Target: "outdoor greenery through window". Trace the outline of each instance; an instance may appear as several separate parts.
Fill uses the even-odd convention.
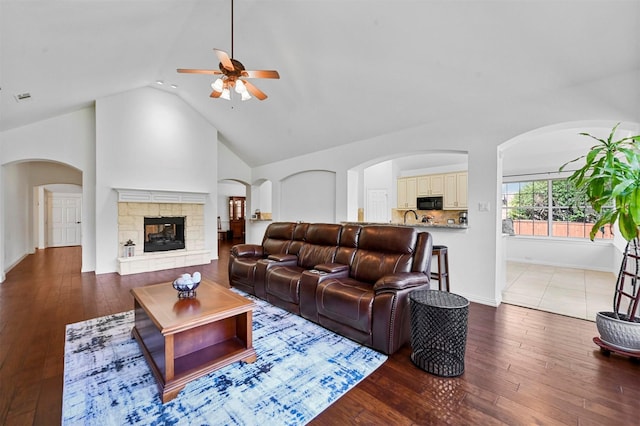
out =
[[[504,183],[502,187],[503,213],[503,220],[513,221],[513,231],[517,235],[560,237],[588,239],[592,226],[595,222],[595,213],[588,203],[585,195],[574,187],[565,179],[544,180]],[[609,224],[597,233],[596,239],[612,239],[613,237]]]

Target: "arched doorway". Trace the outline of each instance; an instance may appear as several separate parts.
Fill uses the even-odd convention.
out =
[[[579,134],[584,132],[606,138],[616,123],[612,121],[578,121],[546,126],[517,136],[499,146],[498,153],[502,163],[502,212],[497,211],[505,225],[502,245],[504,265],[505,286],[502,290],[503,302],[590,320],[594,320],[597,311],[609,310],[615,274],[619,264],[620,253],[624,246],[615,235],[616,231],[594,242],[589,240],[588,235],[591,225],[588,221],[579,222],[580,216],[568,219],[562,210],[573,211],[577,206],[565,207],[563,194],[566,188],[563,184],[572,171],[571,165],[563,173],[558,170],[565,163],[585,154],[593,144],[593,139]],[[522,207],[529,194],[536,200],[537,208],[543,214],[537,215]],[[639,127],[637,123],[623,123],[620,128],[622,134],[626,132],[636,134]],[[578,199],[572,190],[570,199]]]
[[[44,236],[47,232],[45,203],[45,186],[49,184],[54,193],[64,188],[69,192],[73,188],[80,193],[80,207],[82,203],[82,187],[83,177],[82,172],[74,167],[59,162],[36,160],[10,162],[2,166],[2,191],[4,198],[4,202],[2,206],[3,228],[3,273],[9,270],[37,248],[43,248],[47,246]],[[80,228],[79,224],[75,224],[75,228]]]

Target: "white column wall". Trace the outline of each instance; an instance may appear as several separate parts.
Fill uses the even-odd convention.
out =
[[[119,250],[117,214],[117,194],[114,188],[192,192],[209,193],[205,206],[206,249],[211,251],[213,259],[217,258],[217,210],[218,152],[217,131],[206,120],[175,95],[151,88],[147,87],[96,100],[96,273],[117,272],[117,259]]]
[[[76,168],[82,172],[83,178],[82,271],[91,271],[95,269],[95,228],[93,220],[95,213],[95,206],[93,202],[95,166],[94,146],[95,142],[95,119],[93,106],[35,123],[31,125],[0,132],[1,148],[0,164],[7,165],[15,162],[34,161],[55,161]],[[4,254],[0,259],[0,269],[3,274],[10,265],[6,264]],[[0,241],[5,242],[6,227],[14,225],[3,222],[5,229],[0,229]],[[10,215],[12,210],[18,206],[5,204],[1,211]],[[31,241],[28,230],[19,238],[27,244]],[[4,192],[6,186],[13,182],[4,182],[0,187],[0,192]],[[21,214],[28,214],[30,207]]]
[[[31,241],[29,237],[29,225],[31,216],[29,178],[27,164],[13,163],[2,167],[3,180],[6,185],[3,195],[4,204],[6,208],[3,215],[4,233],[2,240],[4,247],[4,255],[3,262],[7,271],[28,254],[34,251],[29,246]]]

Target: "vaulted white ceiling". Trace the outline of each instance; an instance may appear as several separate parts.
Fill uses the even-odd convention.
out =
[[[265,102],[210,99],[210,76],[177,74],[175,68],[218,68],[213,47],[230,51],[230,0],[42,0],[0,0],[0,130],[11,129],[89,105],[99,98],[144,86],[170,91],[193,107],[219,130],[225,143],[250,165],[255,166],[415,126],[444,121],[463,123],[470,117],[491,117],[498,122],[504,111],[519,112],[536,128],[547,107],[567,112],[556,119],[640,120],[640,0],[579,1],[453,0],[235,0],[235,57],[249,69],[278,69],[281,80],[252,80],[269,98]],[[30,92],[29,101],[17,102],[13,95]]]

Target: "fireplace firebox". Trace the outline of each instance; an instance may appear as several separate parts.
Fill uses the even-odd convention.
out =
[[[144,252],[168,251],[172,250],[185,249],[185,217],[144,217],[144,234],[145,238],[144,245]]]

